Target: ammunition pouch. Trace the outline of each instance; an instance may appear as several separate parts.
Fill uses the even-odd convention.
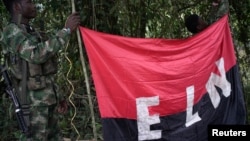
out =
[[[33,77],[29,77],[27,81],[27,86],[29,90],[38,90],[42,89],[46,87],[46,83],[45,76],[37,76]]]
[[[40,76],[44,73],[42,73],[42,69],[41,65],[36,64],[28,63],[28,70],[29,74],[28,77],[31,77]]]
[[[42,64],[37,64],[27,63],[27,69],[28,73],[27,80],[27,88],[30,90],[40,90],[46,87],[46,77],[44,77],[48,75],[55,74],[57,71],[57,64],[55,56],[50,59]],[[9,61],[10,61],[10,69],[12,74],[17,80],[21,80],[23,79],[22,72],[22,59],[19,57],[10,55]]]
[[[11,74],[17,79],[20,80],[22,79],[22,72],[21,74],[22,70],[22,60],[21,58],[16,56],[17,55],[13,55],[9,54],[7,59],[9,60],[7,61],[8,63]]]
[[[43,75],[45,75],[56,74],[58,70],[57,63],[58,65],[57,60],[57,58],[56,57],[52,57],[52,58],[48,60],[48,61],[43,64],[42,65],[42,69]]]

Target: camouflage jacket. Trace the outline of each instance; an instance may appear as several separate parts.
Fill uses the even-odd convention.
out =
[[[59,30],[55,35],[44,41],[42,41],[40,34],[35,34],[35,29],[32,33],[25,31],[24,25],[17,25],[13,23],[9,23],[3,30],[1,39],[1,43],[3,47],[3,51],[6,56],[11,56],[7,64],[9,68],[15,70],[14,67],[19,65],[19,70],[22,71],[22,70],[19,64],[15,65],[10,65],[18,60],[26,60],[22,62],[27,62],[28,72],[27,87],[30,80],[34,80],[30,84],[34,81],[38,79],[43,79],[43,87],[39,88],[40,89],[27,88],[27,94],[27,98],[30,104],[34,106],[44,106],[54,104],[56,103],[58,99],[62,99],[62,94],[56,92],[56,86],[54,77],[56,72],[52,73],[44,73],[44,65],[48,68],[52,66],[45,65],[49,63],[47,62],[55,61],[55,56],[60,49],[62,49],[69,39],[69,34],[63,30]],[[32,76],[32,69],[40,69],[39,73]],[[22,88],[21,85],[21,80],[17,82],[18,89],[20,92]],[[23,73],[21,72],[14,72],[13,75],[17,74],[17,79],[24,79],[18,77],[18,73]],[[29,69],[30,65],[34,68]]]
[[[221,0],[220,4],[218,5],[220,6],[212,6],[212,8],[208,17],[208,21],[207,21],[209,25],[213,23],[222,17],[229,12],[229,4],[228,0]]]

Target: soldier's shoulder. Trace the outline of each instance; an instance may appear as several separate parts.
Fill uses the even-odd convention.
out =
[[[20,30],[20,29],[16,24],[12,23],[8,24],[3,28],[3,33],[8,32],[14,32]]]
[[[23,34],[21,33],[23,32],[21,28],[16,25],[16,24],[11,23],[9,24],[4,27],[2,32],[3,38],[5,38],[9,40],[12,40],[13,37],[19,34]]]
[[[3,29],[8,28],[17,28],[19,27],[15,24],[13,23],[9,23],[3,27],[5,28]]]

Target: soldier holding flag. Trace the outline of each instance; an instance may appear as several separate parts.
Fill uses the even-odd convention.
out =
[[[210,10],[210,15],[208,17],[207,21],[203,20],[201,17],[196,14],[189,15],[185,20],[185,25],[188,30],[189,31],[194,34],[203,31],[206,27],[210,25],[214,22],[218,20],[218,19],[222,17],[229,12],[229,4],[228,0],[213,0],[212,5],[211,12]]]
[[[69,39],[71,34],[76,30],[80,22],[80,17],[77,12],[69,15],[65,23],[65,26],[54,35],[49,38],[45,38],[42,34],[40,34],[30,25],[30,21],[36,17],[36,7],[32,0],[2,0],[11,16],[10,22],[3,30],[2,36],[1,38],[6,60],[6,65],[8,66],[11,77],[21,103],[24,113],[26,121],[29,126],[29,133],[27,136],[23,136],[20,140],[48,141],[60,141],[62,138],[59,133],[60,132],[57,125],[57,115],[56,111],[60,113],[65,113],[67,110],[67,102],[62,96],[63,94],[57,92],[55,79],[55,75],[57,72],[57,68],[56,53],[60,50],[64,48]]]

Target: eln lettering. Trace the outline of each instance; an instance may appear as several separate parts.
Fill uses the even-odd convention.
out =
[[[160,123],[160,118],[159,114],[153,115],[149,115],[149,112],[148,107],[152,106],[156,106],[159,105],[159,96],[156,96],[152,97],[145,97],[137,98],[136,101],[137,114],[138,138],[139,141],[147,140],[160,139],[162,136],[161,130],[155,130],[151,131],[150,126],[154,124]],[[218,69],[220,73],[220,76],[219,76],[212,72],[206,84],[206,89],[208,93],[212,103],[212,104],[216,110],[219,104],[221,99],[219,94],[217,91],[215,86],[221,88],[222,92],[222,94],[227,98],[230,94],[231,90],[231,86],[230,82],[226,79],[226,74],[224,64],[224,59],[220,58],[216,63]],[[188,127],[192,125],[201,120],[203,120],[199,117],[199,113],[197,112],[193,114],[194,96],[195,89],[194,86],[188,86],[186,89],[187,99],[186,118],[186,122],[185,126]],[[243,132],[240,133],[244,134]]]

